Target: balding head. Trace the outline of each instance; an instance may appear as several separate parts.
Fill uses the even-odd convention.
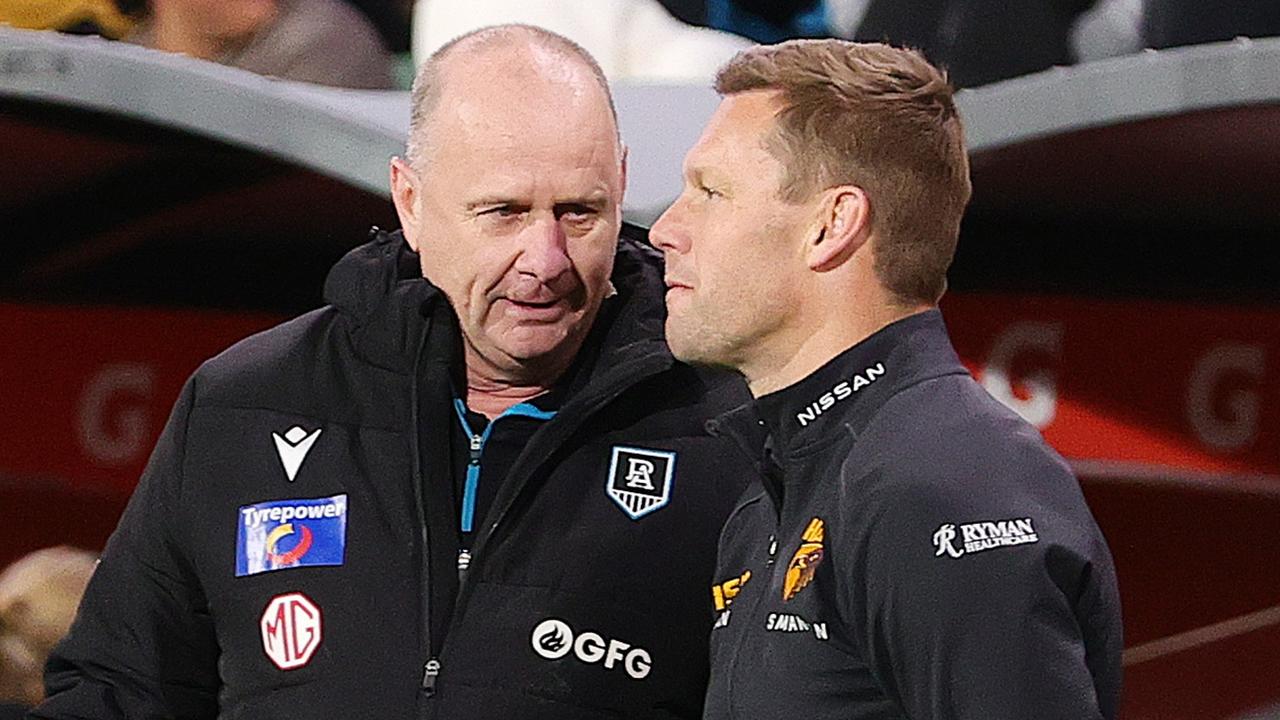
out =
[[[595,59],[584,49],[570,39],[536,26],[512,24],[482,28],[460,36],[440,47],[419,68],[412,87],[410,128],[406,154],[412,166],[419,167],[436,131],[432,126],[437,108],[469,100],[483,112],[493,105],[501,107],[529,107],[528,103],[545,101],[547,94],[589,103],[602,102],[607,106],[617,137],[617,115],[606,77]]]
[[[606,82],[591,57],[568,40],[543,30],[521,26],[504,26],[476,31],[442,48],[424,66],[417,81],[409,161],[391,160],[392,193],[406,241],[418,254],[424,276],[450,300],[465,341],[468,381],[471,387],[549,387],[572,362],[607,293],[618,236],[625,183],[625,158]]]

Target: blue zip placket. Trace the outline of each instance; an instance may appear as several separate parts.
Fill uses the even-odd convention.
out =
[[[490,422],[481,434],[474,433],[466,418],[467,409],[465,404],[460,398],[454,398],[454,407],[462,428],[469,438],[469,459],[464,487],[463,500],[460,515],[460,528],[465,534],[473,531],[476,498],[481,467],[480,462],[484,447],[496,422],[505,417],[522,416],[544,421],[553,418],[557,412],[543,410],[529,403],[519,403],[510,407]]]

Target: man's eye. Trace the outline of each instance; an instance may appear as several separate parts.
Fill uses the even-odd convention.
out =
[[[700,185],[698,189],[707,199],[723,197],[722,193],[715,189]]]
[[[512,218],[520,216],[525,211],[521,207],[509,205],[495,206],[481,210],[479,214],[483,216],[489,216],[501,218]]]
[[[574,222],[580,222],[592,219],[598,215],[598,211],[594,208],[584,205],[571,205],[559,209],[558,215],[563,219]]]

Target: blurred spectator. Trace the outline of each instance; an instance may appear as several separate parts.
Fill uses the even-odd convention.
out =
[[[1081,62],[1135,53],[1143,48],[1142,26],[1143,22],[1143,0],[1101,0],[1092,9],[1081,15],[1073,29],[1071,43],[1075,59]]]
[[[921,49],[933,63],[945,67],[952,82],[962,86],[975,86],[1071,63],[1074,59],[1070,46],[1071,31],[1079,16],[1095,4],[1095,0],[1037,0],[1029,2],[1008,2],[1004,0],[940,0],[936,2],[903,2],[899,0],[871,0],[855,34],[855,40],[880,41]]]
[[[705,0],[660,0],[662,5],[674,16],[683,22],[695,25],[705,26],[707,21],[706,4]]]
[[[0,703],[34,706],[43,699],[42,673],[44,664],[52,649],[68,631],[96,562],[94,554],[64,546],[33,552],[12,564],[0,574]]]
[[[393,60],[369,21],[357,10],[341,0],[142,0],[127,0],[129,5],[141,5],[142,22],[125,40],[156,49],[181,53],[273,77],[349,88],[382,89],[393,87]]]
[[[120,39],[130,31],[134,23],[133,19],[120,11],[113,0],[0,0],[0,23],[23,29],[42,30],[54,30],[76,34],[95,34],[114,39]]]
[[[410,34],[413,0],[344,0],[358,9],[369,19],[382,38],[384,47],[394,54],[408,53],[410,49]]]
[[[711,83],[716,70],[737,52],[751,45],[750,41],[732,34],[688,25],[676,19],[656,0],[593,0],[587,12],[579,0],[419,0],[415,8],[413,35],[413,58],[419,63],[452,38],[482,27],[505,23],[520,23],[542,27],[572,39],[596,58],[607,77],[612,81],[635,79]]]
[[[1144,35],[1148,47],[1160,48],[1230,40],[1238,36],[1261,37],[1280,35],[1280,0],[1235,0],[1226,3],[1206,2],[1202,0],[1146,0]]]
[[[824,37],[832,35],[827,23],[826,3],[822,0],[706,0],[707,26],[748,37],[760,43],[775,43],[798,37]]]
[[[833,36],[846,39],[853,38],[865,15],[871,0],[825,0],[827,24]]]

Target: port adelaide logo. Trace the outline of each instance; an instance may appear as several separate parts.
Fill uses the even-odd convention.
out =
[[[676,452],[616,446],[612,450],[611,462],[606,484],[606,493],[631,519],[636,520],[663,507],[669,502],[676,461]]]

